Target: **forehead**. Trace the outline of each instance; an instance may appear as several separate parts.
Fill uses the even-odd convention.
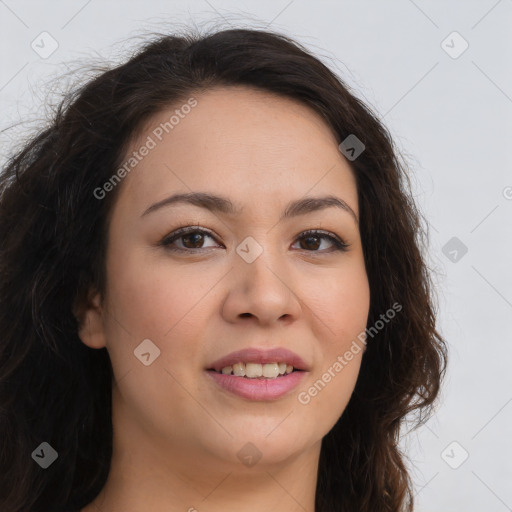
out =
[[[238,86],[217,88],[194,94],[190,98],[157,113],[146,124],[125,155],[126,161],[145,146],[150,147],[124,179],[119,201],[129,202],[132,208],[141,213],[149,203],[157,201],[174,192],[207,191],[233,197],[237,204],[259,201],[262,197],[271,202],[287,202],[292,198],[319,193],[339,193],[357,213],[357,193],[353,171],[339,150],[336,136],[318,113],[298,101],[251,88]]]

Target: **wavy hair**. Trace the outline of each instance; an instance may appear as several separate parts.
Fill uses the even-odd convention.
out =
[[[62,511],[84,507],[97,496],[107,480],[112,452],[111,384],[112,369],[106,349],[92,350],[78,338],[79,312],[88,301],[91,288],[104,293],[106,281],[105,260],[109,216],[121,186],[99,201],[92,192],[103,185],[120,165],[128,145],[154,114],[211,87],[245,85],[298,100],[320,114],[340,142],[353,133],[365,144],[365,151],[350,164],[356,178],[360,215],[360,231],[371,296],[368,326],[374,325],[391,304],[398,303],[404,310],[384,326],[375,339],[369,339],[354,392],[339,421],[321,442],[315,511],[397,512],[413,510],[412,482],[397,442],[406,415],[414,411],[418,426],[432,411],[446,367],[446,344],[436,328],[432,278],[423,254],[427,232],[412,197],[407,170],[389,134],[374,112],[352,93],[344,81],[298,43],[283,35],[263,30],[233,29],[202,35],[158,35],[143,43],[124,64],[107,68],[73,90],[59,103],[51,120],[6,162],[0,178],[0,510],[10,512]],[[43,471],[30,457],[43,440],[58,451],[57,462]]]

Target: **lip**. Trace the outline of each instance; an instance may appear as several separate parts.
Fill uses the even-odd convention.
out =
[[[211,370],[205,372],[215,383],[226,391],[230,393],[249,400],[256,401],[269,401],[276,400],[288,394],[295,389],[306,375],[306,371],[295,371],[289,374],[271,379],[267,378],[256,378],[252,379],[230,375],[225,375]]]
[[[206,374],[219,386],[230,393],[249,400],[258,401],[267,401],[276,400],[286,395],[296,388],[310,369],[300,356],[290,350],[282,348],[268,349],[250,348],[233,352],[215,361],[206,368]],[[240,362],[266,364],[264,363],[284,362],[293,366],[296,371],[274,378],[256,378],[252,379],[219,373],[223,368]]]
[[[279,362],[284,362],[291,365],[298,370],[309,371],[308,365],[304,362],[302,358],[290,350],[284,348],[266,349],[250,348],[233,352],[215,361],[208,366],[205,370],[214,370],[219,373],[225,367],[241,362],[259,363],[260,364]]]

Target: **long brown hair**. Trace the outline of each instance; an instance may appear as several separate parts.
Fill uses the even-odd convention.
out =
[[[106,182],[122,160],[124,149],[152,114],[216,85],[247,85],[302,101],[322,116],[340,143],[353,133],[365,145],[364,153],[350,162],[357,181],[361,237],[371,295],[368,325],[372,327],[394,302],[404,308],[367,345],[355,390],[344,413],[322,442],[315,507],[316,512],[347,511],[370,512],[412,510],[412,485],[397,442],[404,417],[412,411],[419,412],[419,422],[430,413],[446,367],[446,344],[436,329],[431,277],[423,256],[427,235],[420,212],[412,199],[406,170],[388,132],[371,110],[328,68],[296,42],[282,35],[260,30],[223,30],[207,35],[159,36],[148,42],[124,64],[102,72],[62,100],[51,122],[7,162],[0,177],[0,510],[14,512],[78,509],[93,501],[107,480],[112,452],[111,388],[112,370],[106,349],[94,350],[85,346],[77,336],[78,322],[73,312],[86,302],[89,288],[105,291],[105,252],[109,215],[121,186],[99,201],[92,192]],[[58,449],[58,462],[43,470],[31,460],[31,453],[43,440]]]

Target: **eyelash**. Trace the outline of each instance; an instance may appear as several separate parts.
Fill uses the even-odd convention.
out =
[[[190,226],[180,228],[169,234],[161,241],[159,245],[164,246],[168,250],[175,252],[188,253],[193,253],[206,250],[203,248],[195,248],[195,249],[171,247],[172,243],[182,237],[189,234],[200,233],[208,236],[215,240],[218,243],[215,237],[210,232],[199,227]],[[346,252],[349,246],[346,242],[332,233],[322,231],[313,229],[302,232],[298,238],[298,240],[312,236],[316,236],[321,239],[326,239],[333,243],[334,247],[333,251],[303,250],[307,252],[319,253],[339,251]],[[205,249],[214,249],[212,247]]]

